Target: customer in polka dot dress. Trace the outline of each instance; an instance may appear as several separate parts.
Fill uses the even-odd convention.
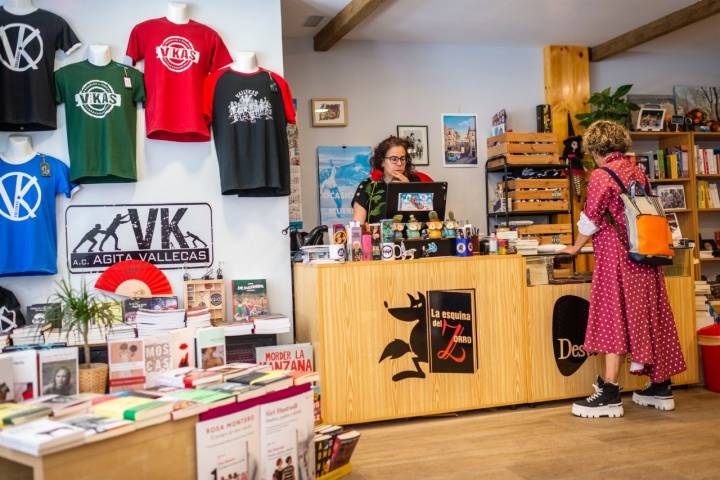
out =
[[[575,255],[592,237],[595,257],[595,268],[593,274],[589,315],[584,347],[587,352],[605,353],[605,377],[598,376],[594,395],[573,404],[572,414],[584,417],[620,417],[624,414],[618,381],[620,369],[627,353],[631,356],[631,373],[649,376],[650,382],[644,390],[633,395],[633,401],[644,406],[652,406],[660,410],[674,410],[674,401],[670,388],[670,377],[685,370],[686,366],[680,347],[673,316],[667,296],[662,268],[633,262],[628,256],[626,225],[620,188],[607,171],[597,168],[590,177],[587,202],[578,223],[579,234],[575,245],[558,252]],[[621,125],[608,121],[597,121],[590,126],[583,136],[585,150],[592,154],[598,167],[605,167],[613,170],[627,187],[635,180],[644,186],[648,185],[645,175],[625,153],[631,146],[630,135]],[[610,223],[608,215],[615,221],[615,227]]]

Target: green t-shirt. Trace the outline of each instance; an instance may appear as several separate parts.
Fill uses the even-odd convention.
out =
[[[55,73],[55,96],[57,104],[64,103],[70,162],[71,181],[78,183],[136,182],[136,131],[137,117],[136,104],[146,100],[142,72],[114,61],[105,66],[97,66],[85,61],[64,66]],[[126,85],[125,77],[130,79],[130,87]]]

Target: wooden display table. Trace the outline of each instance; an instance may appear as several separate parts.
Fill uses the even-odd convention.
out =
[[[294,268],[296,336],[299,342],[312,342],[315,353],[315,365],[321,376],[323,420],[331,423],[349,424],[534,402],[587,395],[600,367],[601,356],[592,356],[571,376],[563,376],[556,365],[553,349],[552,322],[555,300],[564,294],[588,298],[590,284],[526,287],[525,258],[514,256],[449,257],[406,261],[384,261],[310,265],[296,264]],[[428,333],[415,329],[419,321],[399,321],[389,309],[410,306],[410,298],[435,290],[447,290],[474,289],[474,330],[477,367],[474,373],[431,373],[427,361],[412,362],[419,355],[410,348],[404,353],[397,351],[397,358],[380,358],[391,342],[420,345],[417,340]],[[693,383],[698,381],[692,276],[668,278],[667,285],[689,371],[673,379],[676,384]],[[644,376],[620,379],[626,391],[644,386]],[[397,373],[422,371],[425,378],[392,379]]]
[[[66,449],[59,452],[40,457],[36,457],[0,447],[0,477],[4,480],[97,480],[129,480],[152,479],[194,480],[197,474],[195,444],[195,425],[198,417],[191,417],[183,420],[171,421],[100,441]]]

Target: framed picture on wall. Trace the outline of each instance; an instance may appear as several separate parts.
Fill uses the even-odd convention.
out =
[[[443,143],[443,167],[478,167],[477,128],[477,114],[442,114],[442,121]]]
[[[429,161],[428,130],[428,126],[406,125],[397,125],[397,137],[407,140],[410,145],[408,152],[414,165],[424,166],[429,165]]]
[[[343,98],[311,98],[312,124],[313,127],[342,127],[347,126],[348,120],[347,99]]]

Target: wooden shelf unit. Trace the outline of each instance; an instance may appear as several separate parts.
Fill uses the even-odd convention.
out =
[[[694,239],[697,246],[694,253],[696,258],[699,258],[700,232],[702,228],[712,228],[711,221],[707,216],[702,214],[720,212],[720,208],[716,209],[698,209],[697,194],[697,180],[706,180],[711,182],[720,181],[720,174],[696,174],[695,146],[697,145],[701,148],[720,147],[720,133],[712,132],[631,132],[631,137],[634,142],[656,142],[658,150],[681,145],[687,146],[689,160],[688,164],[689,172],[689,177],[677,179],[667,179],[653,180],[652,183],[670,184],[675,183],[685,186],[686,202],[688,209],[673,211],[678,214],[678,221],[684,237]],[[720,259],[700,259],[701,263],[696,270],[697,279],[702,275],[702,264],[712,264]],[[644,148],[633,148],[637,153],[641,153]]]

